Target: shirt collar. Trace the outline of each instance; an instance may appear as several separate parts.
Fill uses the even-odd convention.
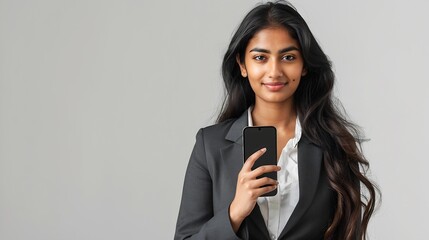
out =
[[[298,143],[301,138],[302,132],[301,123],[300,125],[299,117],[297,117],[296,120],[295,131],[295,135],[293,139],[292,138],[293,147],[296,147]],[[253,106],[250,106],[248,109],[248,126],[252,127],[253,125],[253,121],[251,113],[253,109]]]

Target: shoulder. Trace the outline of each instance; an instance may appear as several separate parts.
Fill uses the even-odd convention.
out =
[[[228,144],[232,142],[240,142],[241,137],[243,128],[247,125],[247,114],[245,111],[240,117],[236,118],[229,119],[219,123],[209,126],[201,128],[197,135],[197,141],[203,141],[209,147],[217,147]]]
[[[230,119],[223,122],[207,126],[200,129],[197,134],[197,138],[200,137],[205,141],[209,141],[224,140],[226,136],[230,130],[236,119]]]
[[[226,138],[235,120],[229,120],[224,122],[204,127],[200,129],[196,135],[194,150],[191,158],[196,157],[195,159],[205,159],[206,164],[212,163],[216,162],[216,159],[219,159],[220,150],[232,143],[231,141]]]

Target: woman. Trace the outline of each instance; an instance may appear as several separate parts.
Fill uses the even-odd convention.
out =
[[[291,5],[285,2],[261,4],[249,12],[240,25],[232,39],[223,61],[222,69],[227,95],[216,125],[201,129],[196,136],[196,143],[190,159],[186,174],[181,205],[174,239],[365,239],[368,222],[374,208],[376,188],[360,171],[360,167],[368,168],[368,163],[360,151],[358,133],[354,125],[344,118],[334,104],[332,94],[334,78],[330,63],[302,18]],[[242,128],[252,126],[274,126],[277,130],[278,164],[251,169],[253,165],[266,149],[258,150],[243,163],[242,142]],[[262,174],[277,171],[278,181],[268,178],[256,178]],[[278,192],[273,198],[261,196],[277,188]],[[368,193],[366,197],[361,197],[361,187],[365,187]]]

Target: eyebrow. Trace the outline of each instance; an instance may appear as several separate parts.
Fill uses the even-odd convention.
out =
[[[300,51],[297,47],[293,46],[291,46],[286,48],[285,48],[278,51],[279,54],[285,53],[290,51],[297,50],[295,51]],[[254,48],[249,51],[250,52],[256,52],[271,53],[271,51],[267,50],[268,49],[258,48]]]

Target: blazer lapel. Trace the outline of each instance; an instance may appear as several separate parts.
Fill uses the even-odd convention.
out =
[[[246,110],[240,117],[235,120],[228,132],[225,139],[231,141],[231,144],[224,147],[221,151],[221,155],[224,161],[228,160],[231,161],[236,161],[233,165],[233,171],[236,175],[241,169],[243,165],[243,159],[242,132],[244,128],[248,126],[248,114]],[[257,228],[260,232],[258,235],[262,233],[266,239],[269,239],[269,234],[258,205],[257,203],[250,215],[246,218],[245,223],[248,232],[254,232]]]
[[[225,139],[239,144],[241,148],[242,144],[242,132],[244,128],[248,126],[248,114],[246,110],[239,118],[237,118],[231,126],[226,136],[225,135]]]
[[[282,232],[279,237],[280,240],[288,231],[296,226],[300,219],[309,207],[314,197],[318,184],[320,172],[322,164],[322,152],[320,148],[313,144],[304,136],[303,136],[298,144],[298,162],[299,184],[300,195],[299,200],[290,218]]]

